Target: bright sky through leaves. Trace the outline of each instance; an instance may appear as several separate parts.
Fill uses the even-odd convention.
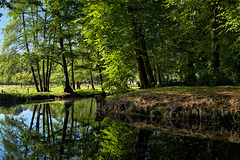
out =
[[[2,28],[3,28],[7,25],[8,21],[8,18],[6,17],[7,13],[7,9],[4,9],[0,8],[0,13],[3,13],[2,17],[0,19],[0,31],[1,29],[0,33],[0,53],[2,53],[1,49],[3,44],[3,40],[4,38],[2,33],[1,32],[2,32]]]

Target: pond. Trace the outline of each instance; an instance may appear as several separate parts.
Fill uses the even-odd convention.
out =
[[[236,124],[223,124],[208,122],[197,122],[186,120],[166,120],[137,117],[115,116],[101,115],[101,113],[96,112],[97,108],[95,99],[89,98],[75,101],[70,100],[28,105],[22,105],[6,108],[0,108],[0,159],[124,159],[132,160],[151,159],[229,159],[240,159],[240,149],[239,126]]]

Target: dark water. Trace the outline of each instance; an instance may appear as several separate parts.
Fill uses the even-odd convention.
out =
[[[204,160],[219,159],[227,160],[234,159],[240,159],[239,133],[237,127],[223,127],[219,126],[211,128],[216,125],[209,123],[207,125],[190,123],[172,121],[159,122],[160,126],[156,128],[156,124],[152,125],[150,123],[133,119],[129,122],[123,123],[121,119],[116,121],[111,118],[100,116],[96,116],[96,103],[94,99],[84,99],[75,101],[46,103],[27,106],[19,106],[8,108],[0,108],[0,132],[1,136],[0,141],[0,159],[94,159],[117,159],[129,160],[134,159],[138,160],[145,159],[171,159],[175,160],[194,159]]]

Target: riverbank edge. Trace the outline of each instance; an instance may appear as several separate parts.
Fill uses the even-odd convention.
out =
[[[56,95],[48,93],[37,93],[33,95],[26,95],[16,94],[6,93],[0,94],[0,106],[6,107],[14,105],[16,105],[24,103],[38,103],[50,101],[57,101],[69,99],[73,99],[88,98],[96,96],[106,96],[106,93],[102,92],[96,92],[96,90],[93,94],[93,92],[87,92],[79,93],[73,92],[75,93],[69,93],[63,92],[59,94]]]
[[[214,121],[229,122],[240,123],[240,87],[236,86],[226,86],[224,87],[165,87],[152,89],[142,90],[126,93],[107,99],[106,100],[98,96],[97,97],[98,111],[102,113],[111,114],[127,115],[144,116],[167,118],[176,119],[190,119],[208,121]]]

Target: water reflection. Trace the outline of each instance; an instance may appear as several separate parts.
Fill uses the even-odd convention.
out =
[[[210,139],[187,136],[179,135],[177,131],[184,128],[175,129],[177,125],[171,123],[162,125],[161,130],[157,129],[145,129],[148,127],[137,127],[125,123],[119,122],[107,117],[95,117],[96,103],[94,99],[85,99],[78,101],[70,101],[39,104],[23,107],[20,110],[18,107],[9,109],[2,111],[5,116],[1,121],[0,125],[2,151],[0,151],[2,159],[124,159],[131,159],[135,160],[148,159],[240,159],[239,144]],[[142,120],[141,125],[150,125],[148,120]],[[15,113],[17,109],[18,114]],[[238,134],[239,132],[233,132]]]

